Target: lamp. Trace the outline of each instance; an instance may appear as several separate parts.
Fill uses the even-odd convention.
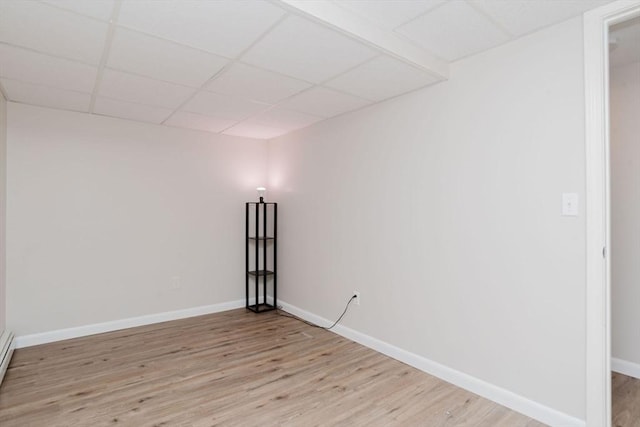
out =
[[[256,188],[260,203],[264,203],[264,199],[266,192],[266,188],[264,187],[258,187]]]

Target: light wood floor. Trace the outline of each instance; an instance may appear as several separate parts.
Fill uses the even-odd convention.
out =
[[[634,378],[617,373],[612,373],[612,401],[613,427],[640,427],[640,379]]]
[[[273,313],[253,314],[243,309],[16,350],[0,391],[0,426],[27,426],[250,426],[452,426],[531,427],[543,425],[530,419],[334,334]]]

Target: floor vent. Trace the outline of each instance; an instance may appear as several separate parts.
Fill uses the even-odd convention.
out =
[[[14,341],[14,337],[13,333],[4,330],[0,336],[0,384],[1,384],[5,374],[10,362],[15,346]]]

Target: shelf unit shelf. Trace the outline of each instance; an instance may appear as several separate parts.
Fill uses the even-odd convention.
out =
[[[248,274],[252,276],[256,276],[273,275],[274,273],[273,271],[267,270],[261,270],[257,271],[253,270],[254,271],[248,271]]]
[[[259,313],[277,309],[277,203],[271,202],[266,202],[261,198],[259,202],[247,202],[245,209],[245,248],[245,273],[246,309]]]
[[[270,304],[264,303],[263,304],[259,304],[257,308],[255,304],[247,306],[247,309],[257,313],[268,311],[276,309],[276,307]]]

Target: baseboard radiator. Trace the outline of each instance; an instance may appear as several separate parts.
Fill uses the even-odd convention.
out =
[[[8,368],[15,346],[13,333],[4,330],[0,336],[0,386]]]

